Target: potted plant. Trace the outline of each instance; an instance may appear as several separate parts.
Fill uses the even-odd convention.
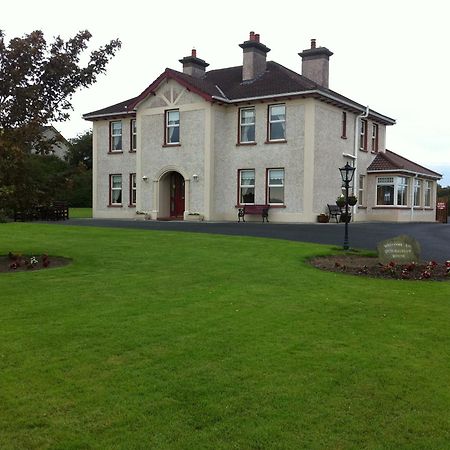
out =
[[[329,221],[329,216],[327,214],[321,213],[321,214],[317,216],[318,222],[321,223],[328,223]]]
[[[185,218],[186,221],[203,221],[204,217],[203,215],[197,212],[188,212]]]
[[[344,207],[346,203],[345,197],[342,193],[341,195],[337,197],[336,202],[336,203],[340,208]]]
[[[352,206],[356,205],[357,201],[357,197],[353,194],[352,194],[348,196],[348,203],[351,207]]]

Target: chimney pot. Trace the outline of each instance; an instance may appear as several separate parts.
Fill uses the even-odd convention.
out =
[[[260,34],[255,34],[255,40],[256,42],[260,42]]]
[[[250,39],[250,41],[254,41],[255,39],[255,35],[254,31],[250,31],[249,41]]]
[[[316,39],[311,39],[311,49],[317,48],[316,47]]]
[[[192,57],[196,57],[197,55],[196,54],[196,50],[197,49],[193,48],[191,54]]]

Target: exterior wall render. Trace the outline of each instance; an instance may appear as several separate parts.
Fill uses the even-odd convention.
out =
[[[292,100],[286,102],[286,142],[266,144],[268,105],[273,103],[263,103],[248,105],[255,107],[255,145],[237,145],[239,120],[239,110],[234,106],[214,106],[214,122],[221,125],[215,128],[214,139],[214,174],[215,182],[213,188],[214,196],[213,207],[214,213],[212,217],[216,220],[236,220],[237,215],[238,175],[238,169],[255,169],[255,203],[263,205],[266,201],[266,169],[271,168],[285,168],[285,207],[273,207],[270,213],[271,220],[278,221],[305,221],[303,195],[305,123],[305,100]],[[248,220],[261,220],[257,217],[248,217]]]
[[[342,109],[318,102],[315,103],[316,115],[314,126],[315,137],[314,170],[313,211],[315,215],[322,213],[328,213],[327,204],[335,204],[336,199],[341,193],[342,182],[339,170],[347,162],[352,165],[352,158],[344,157],[343,154],[353,154],[354,142],[353,138],[354,134],[355,115],[347,112],[347,139],[342,139],[342,125],[341,121],[342,115]],[[366,166],[359,168],[365,172]]]
[[[153,219],[166,216],[168,211],[167,205],[160,204],[161,200],[167,197],[158,191],[168,188],[159,183],[167,172],[178,171],[185,178],[185,214],[189,212],[199,212],[204,214],[206,209],[204,194],[210,184],[205,173],[205,154],[210,151],[207,144],[206,119],[210,105],[198,96],[186,90],[173,81],[169,81],[159,88],[156,96],[151,97],[138,106],[137,114],[140,133],[139,145],[139,172],[137,178],[140,188],[138,210],[150,212]],[[180,145],[164,145],[165,111],[171,109],[180,109]],[[190,183],[193,174],[198,175],[198,181]],[[148,176],[148,182],[142,181],[142,175]]]
[[[130,153],[130,118],[121,119],[122,123],[122,152],[114,153],[109,153],[109,146],[110,120],[95,121],[93,125],[93,181],[94,185],[93,194],[93,217],[98,218],[135,218],[136,207],[129,207],[130,187],[130,174],[136,172],[136,153]],[[122,206],[109,207],[109,178],[110,174],[122,174]]]
[[[342,109],[313,99],[292,99],[282,102],[245,104],[255,108],[255,144],[238,144],[239,108],[235,106],[213,104],[188,91],[173,80],[161,84],[155,95],[149,97],[137,107],[137,153],[130,153],[130,118],[122,119],[123,152],[109,153],[109,120],[93,121],[93,215],[100,218],[137,218],[136,210],[149,212],[152,219],[168,215],[169,188],[167,174],[171,171],[178,171],[185,178],[185,217],[190,212],[200,213],[208,220],[236,220],[238,199],[238,170],[243,169],[255,169],[255,204],[266,203],[267,169],[283,168],[285,172],[284,187],[284,206],[271,208],[270,220],[276,222],[315,222],[317,214],[327,212],[326,203],[334,203],[341,190],[341,181],[338,168],[354,159],[343,155],[353,155],[355,146],[355,114],[347,112],[347,139],[342,139]],[[376,155],[370,151],[372,122],[368,119],[368,151],[356,150],[357,168],[354,178],[354,193],[358,195],[359,174],[365,175],[366,185],[364,190],[367,208],[353,208],[354,221],[376,220],[389,221],[435,221],[436,181],[433,187],[432,208],[376,208],[376,177],[365,172]],[[267,143],[268,105],[281,103],[286,104],[286,142]],[[180,145],[164,145],[165,111],[177,108],[180,112]],[[122,207],[109,207],[109,174],[122,174]],[[136,172],[137,196],[136,208],[128,206],[130,189],[128,176]],[[385,151],[386,127],[379,124],[378,151]],[[256,216],[249,216],[246,220],[262,220]]]
[[[437,183],[433,180],[433,187],[431,199],[431,207],[412,207],[412,194],[413,184],[415,176],[408,176],[408,181],[407,206],[376,206],[377,177],[384,176],[402,176],[402,174],[385,172],[387,173],[371,174],[367,175],[367,190],[368,206],[366,210],[366,220],[371,221],[386,221],[409,222],[419,221],[422,222],[435,222],[436,218],[436,212],[435,208]],[[421,200],[421,205],[424,205],[424,190],[422,187]],[[425,179],[419,178],[423,182]]]

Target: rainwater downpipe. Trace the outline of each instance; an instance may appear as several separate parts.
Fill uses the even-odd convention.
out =
[[[353,162],[355,169],[354,176],[352,184],[352,190],[354,195],[358,195],[357,194],[356,190],[359,189],[359,185],[358,162],[358,157],[359,141],[360,129],[359,124],[361,119],[367,118],[369,115],[369,110],[370,112],[369,106],[366,106],[366,110],[360,114],[355,117],[354,141],[353,158]],[[355,212],[358,205],[352,206],[352,216],[354,219]],[[367,126],[365,132],[368,132]],[[357,200],[360,201],[360,199]]]

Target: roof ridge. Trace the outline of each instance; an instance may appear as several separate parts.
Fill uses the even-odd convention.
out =
[[[398,165],[387,155],[386,154],[388,152],[404,160],[430,172],[432,172],[438,175],[442,175],[441,176],[443,175],[439,173],[432,170],[405,157],[390,150],[386,148],[385,155],[388,160],[394,164]],[[404,168],[404,166],[399,167],[402,168]]]

